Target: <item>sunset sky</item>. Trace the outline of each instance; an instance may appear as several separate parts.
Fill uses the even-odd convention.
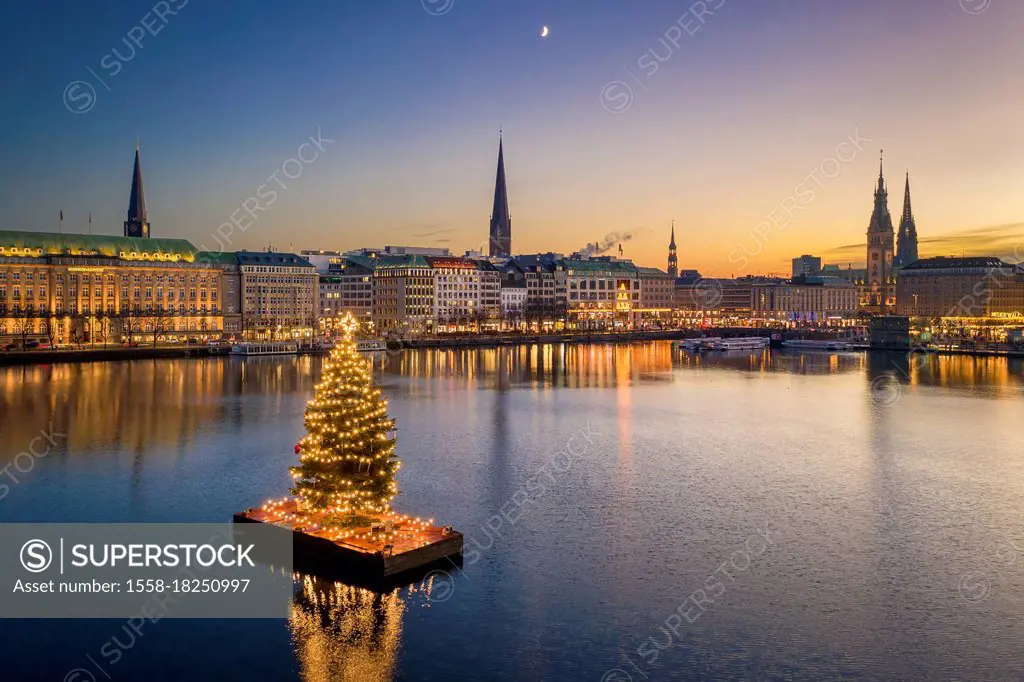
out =
[[[881,147],[884,151],[890,210],[898,223],[908,167],[922,255],[992,253],[1008,256],[1024,238],[1024,91],[1022,84],[1024,4],[1016,0],[711,0],[695,4],[663,0],[421,0],[216,3],[190,0],[102,3],[59,0],[49,3],[5,3],[0,51],[6,60],[0,193],[6,229],[56,231],[62,209],[65,232],[85,232],[91,210],[94,233],[120,233],[128,200],[132,157],[139,138],[153,236],[187,238],[199,247],[216,248],[215,231],[277,171],[287,188],[231,238],[231,248],[338,249],[394,244],[446,246],[460,254],[485,242],[492,197],[499,129],[503,129],[515,252],[572,251],[612,233],[622,234],[624,254],[640,264],[664,268],[670,226],[674,218],[681,266],[716,275],[788,272],[790,258],[808,252],[844,264],[861,262]],[[317,132],[331,141],[301,153],[314,161],[282,167]],[[813,200],[804,192],[789,218],[778,218],[813,171]]]

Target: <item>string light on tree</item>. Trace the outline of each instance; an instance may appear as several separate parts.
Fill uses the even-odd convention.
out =
[[[461,556],[464,538],[450,526],[434,527],[433,519],[423,520],[394,512],[390,505],[399,492],[395,477],[401,465],[395,451],[395,422],[388,416],[387,404],[373,378],[369,361],[360,354],[353,338],[359,323],[349,314],[337,322],[344,335],[324,361],[322,374],[304,414],[306,433],[294,448],[300,462],[290,469],[293,497],[266,501],[259,509],[249,509],[235,515],[235,522],[265,523],[287,528],[298,538],[314,537],[331,541],[327,555],[321,545],[304,559],[317,565],[337,564],[378,579],[429,564],[441,557]],[[295,545],[297,555],[309,551],[305,542]]]
[[[387,414],[387,404],[373,378],[367,361],[358,351],[353,337],[359,323],[350,315],[345,315],[339,323],[344,335],[325,362],[322,377],[306,410],[304,421],[307,432],[298,445],[300,465],[290,468],[294,483],[292,490],[298,501],[299,510],[306,513],[323,513],[333,516],[381,517],[390,513],[390,503],[399,492],[395,478],[400,465],[395,453],[394,422]]]

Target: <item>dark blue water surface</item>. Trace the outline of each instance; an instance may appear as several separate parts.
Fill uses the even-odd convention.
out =
[[[385,594],[301,579],[289,620],[160,620],[136,635],[115,620],[0,621],[0,680],[454,680],[710,680],[715,679],[1024,680],[1024,460],[1020,438],[1024,415],[1024,366],[1015,360],[772,353],[697,358],[673,353],[668,343],[417,352],[377,360],[377,373],[399,427],[400,510],[452,524],[466,534],[467,552],[462,572],[440,574]],[[286,493],[303,411],[320,370],[320,358],[166,360],[0,368],[0,464],[5,464],[44,428],[69,435],[0,499],[2,522],[224,522],[236,511]],[[118,660],[100,652],[115,638]]]

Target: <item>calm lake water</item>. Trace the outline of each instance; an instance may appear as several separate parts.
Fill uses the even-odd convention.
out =
[[[1024,363],[999,359],[772,353],[693,358],[658,342],[632,345],[552,346],[493,350],[417,351],[377,360],[378,375],[399,427],[401,510],[452,524],[467,535],[464,567],[385,594],[307,580],[298,590],[290,620],[160,621],[130,640],[121,621],[0,621],[0,679],[89,682],[79,668],[97,680],[605,680],[715,679],[1024,680],[1024,462],[1020,439],[1024,415]],[[236,511],[286,493],[305,404],[321,369],[319,357],[166,360],[0,368],[0,465],[49,427],[68,436],[0,499],[0,522],[224,522]],[[113,664],[98,652],[117,636],[124,655]]]

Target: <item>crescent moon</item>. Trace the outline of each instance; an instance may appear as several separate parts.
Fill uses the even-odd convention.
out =
[[[548,26],[544,26],[542,27],[541,36],[542,38],[547,37],[549,33],[549,28]]]

